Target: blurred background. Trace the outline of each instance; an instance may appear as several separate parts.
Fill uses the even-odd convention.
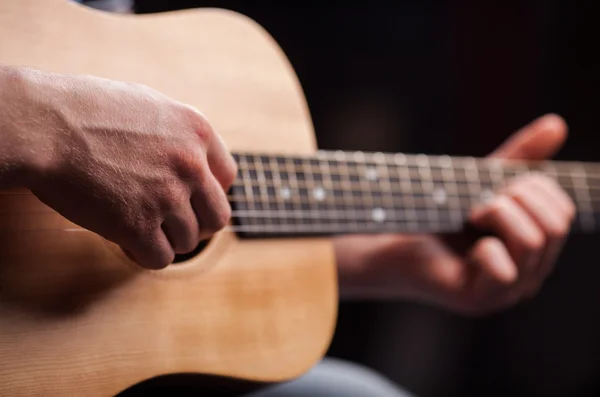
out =
[[[600,43],[594,3],[560,0],[507,2],[445,1],[354,1],[343,6],[305,1],[269,2],[258,1],[142,0],[95,0],[90,5],[122,12],[149,13],[196,7],[217,7],[235,10],[255,19],[272,34],[287,54],[297,72],[308,100],[321,149],[367,150],[485,155],[516,129],[546,112],[555,112],[566,118],[572,135],[558,159],[600,161],[596,139],[600,84],[600,62],[595,54]],[[438,309],[407,302],[384,303],[364,302],[342,303],[336,336],[328,354],[362,363],[377,370],[419,396],[577,396],[600,395],[600,269],[597,256],[598,237],[573,237],[568,243],[563,257],[538,297],[508,311],[481,318],[465,318]]]

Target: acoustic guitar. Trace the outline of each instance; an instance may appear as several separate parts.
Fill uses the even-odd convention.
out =
[[[240,390],[249,386],[285,381],[302,375],[325,354],[335,327],[338,299],[335,258],[330,237],[338,234],[396,232],[452,232],[462,230],[469,209],[515,175],[536,170],[554,176],[578,203],[576,230],[591,233],[596,225],[600,183],[600,165],[573,162],[493,163],[483,159],[415,154],[318,151],[306,101],[292,66],[274,40],[258,24],[241,15],[220,9],[199,9],[148,15],[119,15],[93,10],[65,0],[6,0],[0,2],[0,62],[56,72],[87,74],[145,84],[203,111],[226,142],[239,164],[239,176],[228,194],[234,212],[231,225],[166,269],[155,271],[145,270],[132,263],[115,245],[61,217],[26,190],[0,191],[0,396],[111,396],[152,381],[202,380],[202,390]]]

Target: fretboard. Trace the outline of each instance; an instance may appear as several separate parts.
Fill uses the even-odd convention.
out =
[[[238,153],[233,154],[239,166],[238,176],[228,195],[233,209],[233,229],[242,237],[266,237],[394,232],[409,233],[435,233],[460,231],[465,227],[467,218],[474,205],[489,199],[512,178],[531,172],[543,173],[555,179],[573,199],[577,206],[578,212],[574,224],[574,231],[591,232],[595,230],[600,208],[600,164],[593,163],[548,161],[535,163],[497,161],[468,157],[461,157],[330,151],[321,151],[313,156],[292,156]]]

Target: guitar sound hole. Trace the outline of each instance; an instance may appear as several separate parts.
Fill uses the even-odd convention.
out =
[[[176,254],[173,263],[179,263],[184,262],[191,259],[201,253],[204,249],[209,244],[210,240],[211,239],[207,239],[200,242],[198,246],[193,250],[191,252],[184,254]]]

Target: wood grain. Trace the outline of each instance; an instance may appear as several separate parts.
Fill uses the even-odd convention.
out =
[[[24,190],[0,193],[0,395],[70,395],[109,396],[147,378],[170,373],[203,373],[256,381],[274,382],[299,376],[320,358],[328,346],[336,321],[337,293],[334,253],[329,240],[305,239],[294,240],[242,241],[230,232],[220,232],[198,257],[158,272],[142,270],[128,261],[116,246],[64,219]],[[66,73],[81,73],[146,84],[203,111],[231,149],[287,153],[311,153],[317,149],[305,98],[290,64],[273,39],[253,21],[234,13],[210,8],[141,16],[107,14],[61,0],[0,1],[0,63]]]

